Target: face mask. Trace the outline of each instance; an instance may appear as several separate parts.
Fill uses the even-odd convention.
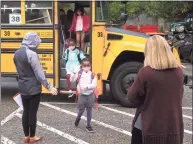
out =
[[[69,46],[69,49],[72,50],[76,47],[73,46]]]
[[[83,71],[87,72],[90,71],[91,67],[83,67],[83,69],[82,67]]]

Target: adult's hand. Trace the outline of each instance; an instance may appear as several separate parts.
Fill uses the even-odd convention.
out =
[[[53,95],[57,95],[58,93],[57,89],[53,87],[52,87],[50,91],[52,94]]]

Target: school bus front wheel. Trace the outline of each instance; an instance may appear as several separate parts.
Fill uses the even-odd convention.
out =
[[[129,87],[131,86],[135,79],[139,70],[143,67],[143,63],[137,62],[127,62],[122,64],[118,67],[117,67],[113,73],[113,74],[110,81],[110,88],[114,98],[118,101],[119,101],[121,105],[126,107],[128,106],[127,93]]]

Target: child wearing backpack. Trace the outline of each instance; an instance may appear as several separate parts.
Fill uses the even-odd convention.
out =
[[[69,92],[69,96],[67,97],[71,97],[73,96],[73,92],[72,91],[70,79],[72,74],[76,73],[80,70],[80,66],[81,60],[85,58],[84,54],[76,47],[75,46],[75,41],[72,39],[70,39],[69,42],[69,46],[65,51],[65,55],[64,59],[66,62],[66,70],[67,74],[66,75],[67,81],[67,85]]]
[[[77,117],[75,121],[75,126],[78,127],[80,121],[83,114],[86,108],[87,114],[87,123],[86,130],[91,133],[93,133],[94,132],[91,126],[92,112],[92,107],[94,106],[95,102],[94,90],[96,89],[97,85],[97,79],[94,73],[91,72],[91,65],[89,60],[87,59],[83,59],[81,63],[81,70],[77,73],[72,76],[73,81],[77,81],[78,100],[78,112]]]

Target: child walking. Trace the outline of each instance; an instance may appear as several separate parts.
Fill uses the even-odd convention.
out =
[[[67,81],[67,85],[69,92],[69,96],[68,96],[69,98],[73,96],[73,92],[72,91],[70,79],[71,79],[71,75],[78,72],[79,70],[80,72],[80,61],[85,58],[84,54],[76,47],[75,46],[75,42],[72,38],[69,42],[69,49],[68,47],[65,51],[65,55],[64,59],[66,62],[66,70],[67,74],[66,75]]]
[[[97,85],[97,79],[95,75],[91,72],[91,65],[89,60],[87,59],[83,59],[81,63],[81,70],[77,73],[73,75],[73,81],[77,81],[78,100],[78,113],[77,117],[75,121],[75,126],[78,127],[80,121],[83,114],[86,108],[87,114],[87,123],[86,130],[91,133],[95,132],[94,131],[91,126],[92,112],[92,107],[94,106],[95,102],[94,90],[96,89]]]

